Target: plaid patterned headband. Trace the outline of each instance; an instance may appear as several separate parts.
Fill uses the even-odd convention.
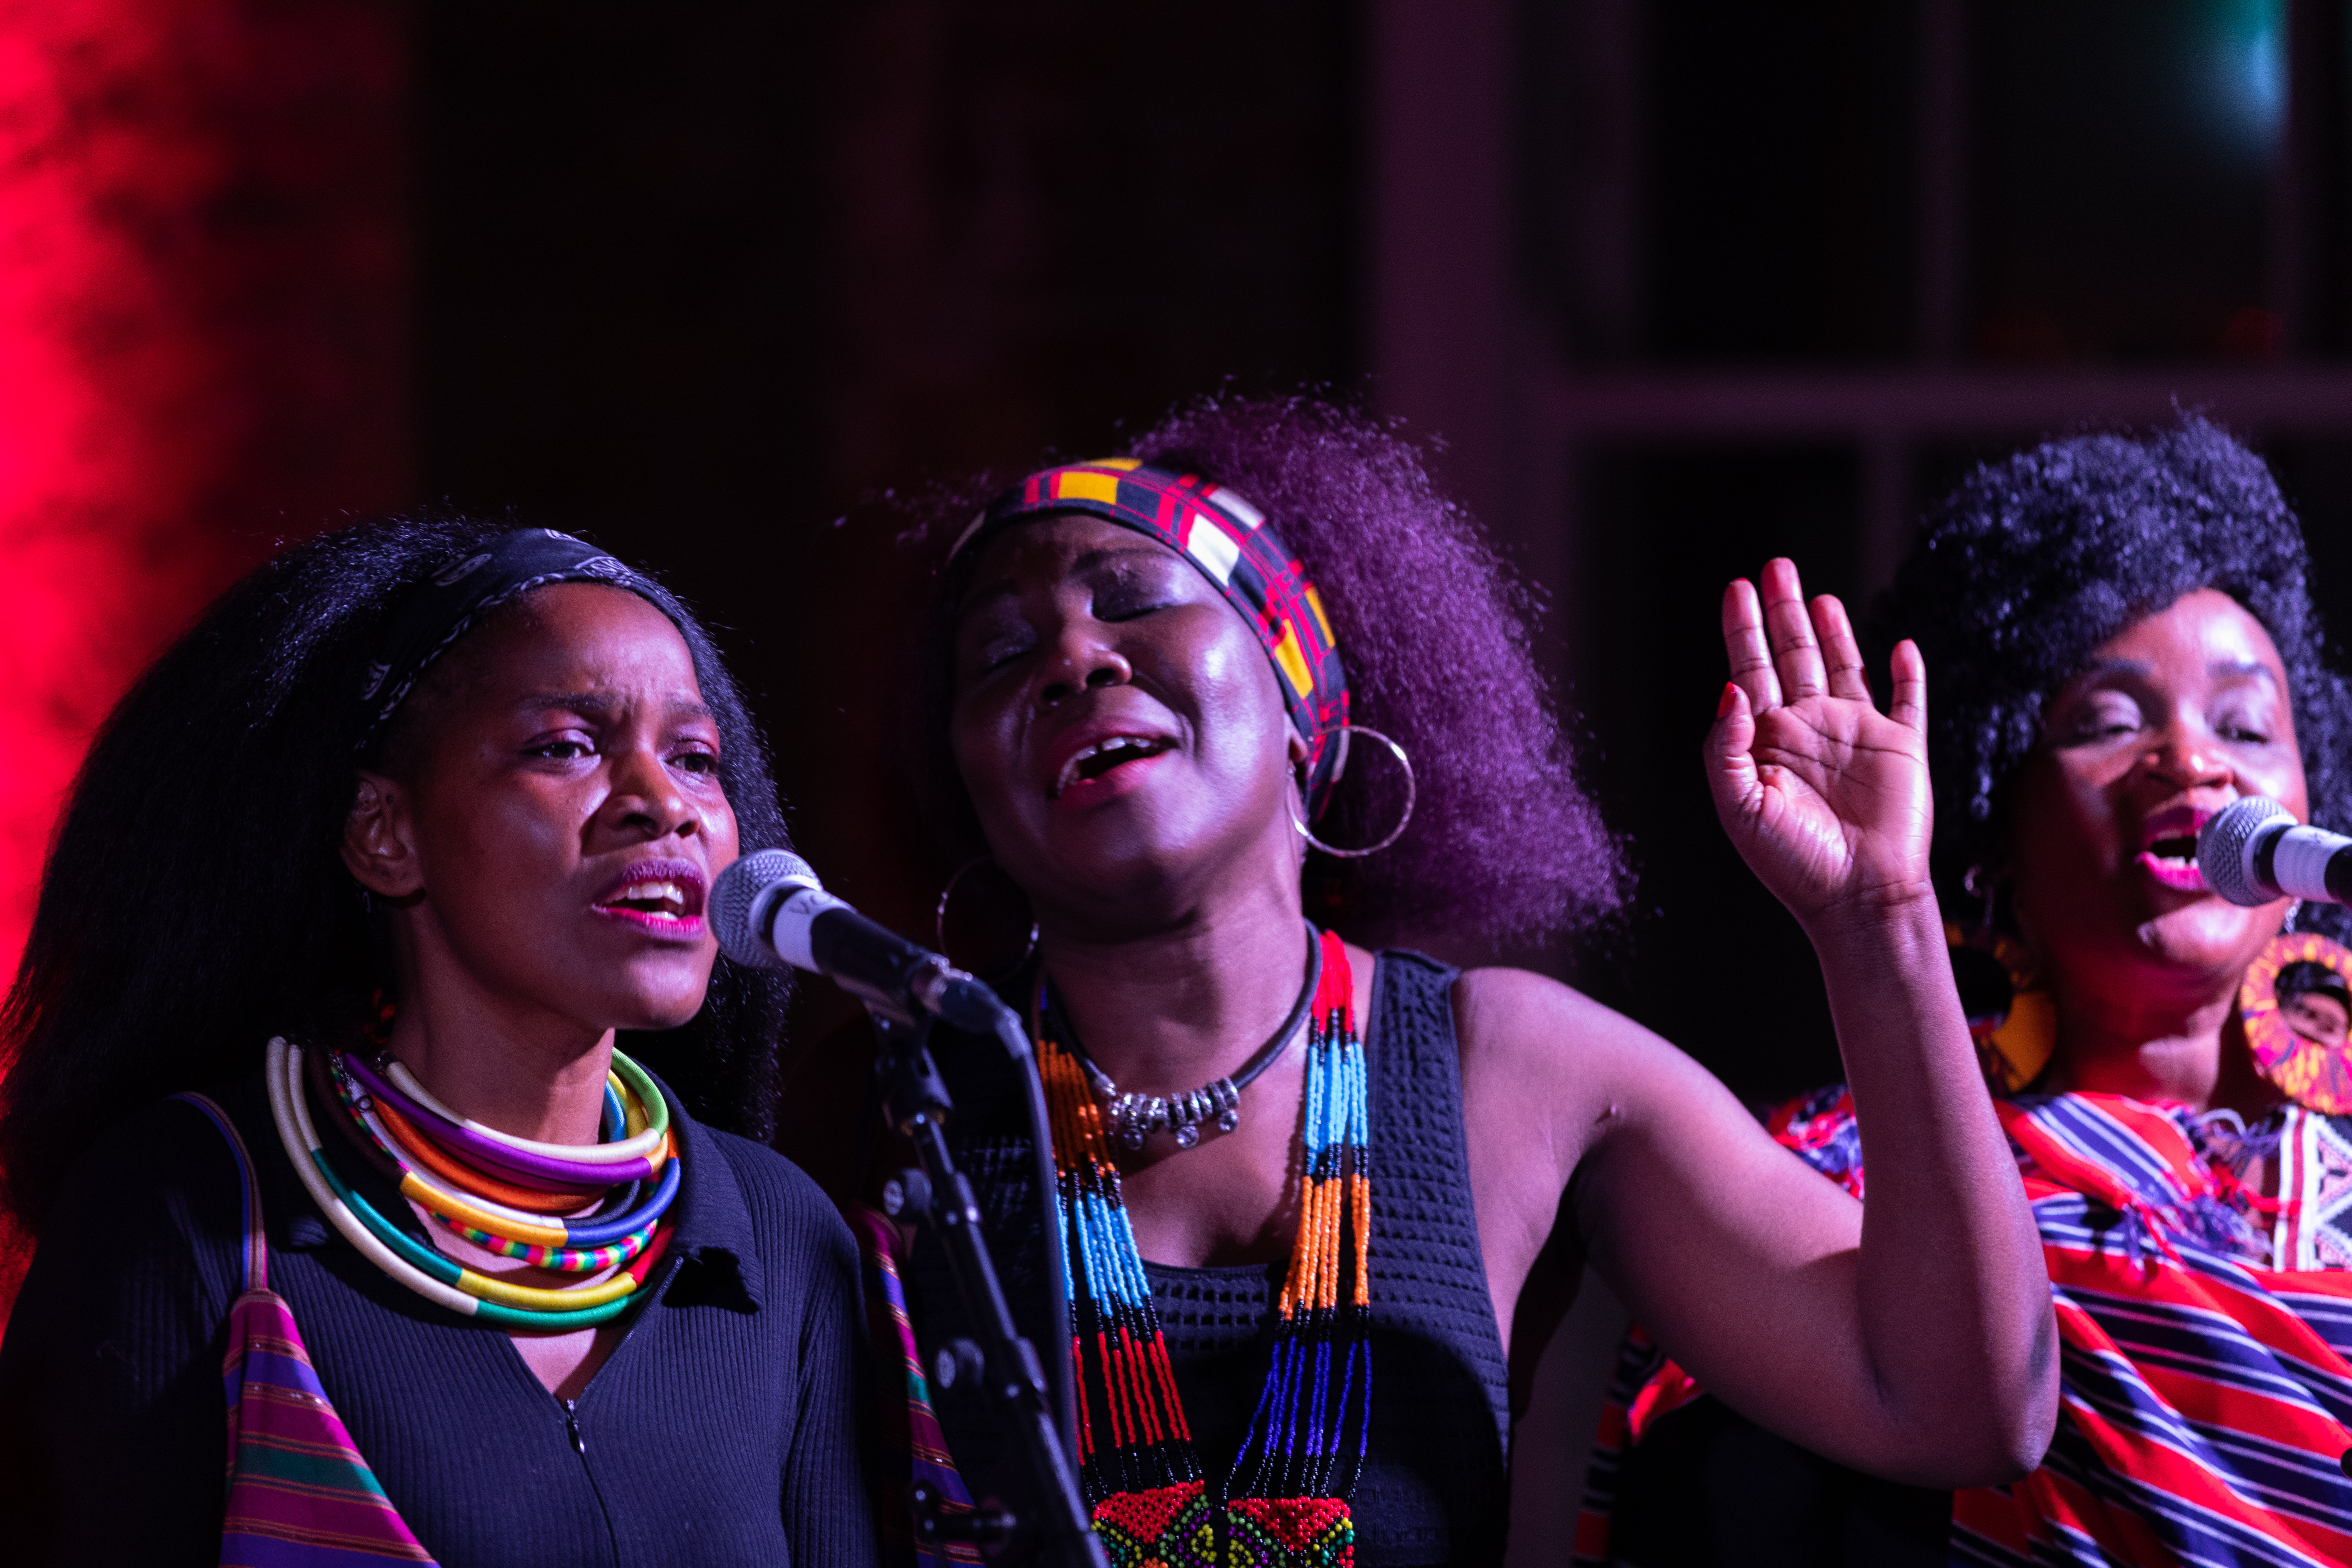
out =
[[[539,587],[569,582],[599,583],[634,592],[671,616],[671,608],[650,582],[611,555],[575,538],[551,530],[524,529],[499,536],[476,553],[451,562],[395,611],[381,635],[359,699],[366,715],[355,751],[364,758],[379,740],[387,721],[429,668],[456,641],[494,610]]]
[[[1199,570],[1256,631],[1275,669],[1289,716],[1309,746],[1306,803],[1310,820],[1318,813],[1346,767],[1349,700],[1346,674],[1318,590],[1258,510],[1230,489],[1122,457],[1059,467],[1034,474],[990,503],[950,550],[950,561],[1021,521],[1059,511],[1097,517],[1144,534],[1172,549]]]

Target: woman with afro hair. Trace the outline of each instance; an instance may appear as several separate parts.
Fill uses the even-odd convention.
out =
[[[1895,654],[1892,710],[1872,705],[1844,612],[1831,598],[1807,603],[1787,561],[1727,590],[1723,626],[1731,671],[1705,751],[1726,828],[1814,939],[1870,1127],[1893,1148],[1883,1225],[1773,1145],[1722,1087],[1664,1041],[1553,981],[1511,968],[1458,969],[1391,944],[1408,939],[1465,955],[1593,928],[1622,900],[1625,861],[1586,795],[1529,647],[1530,597],[1392,430],[1316,400],[1212,401],[1180,413],[1115,458],[1033,472],[982,508],[942,507],[928,532],[940,565],[921,650],[923,769],[948,843],[1025,894],[1032,951],[998,983],[1029,1021],[1045,1082],[1068,1269],[1047,1274],[1020,1104],[980,1044],[940,1053],[959,1106],[951,1127],[1026,1332],[1044,1346],[1053,1290],[1068,1300],[1080,1481],[1113,1563],[1494,1564],[1503,1553],[1511,1407],[1587,1261],[1760,1420],[1863,1466],[1944,1485],[2006,1480],[2038,1458],[2053,1415],[2049,1310],[2027,1215],[1976,1068],[1928,889],[1923,671],[1908,647]],[[919,1240],[908,1274],[919,1346],[933,1352],[969,1331],[939,1256]],[[951,1399],[937,1414],[971,1496],[1003,1490],[985,1425]]]
[[[1947,1493],[1877,1483],[1769,1434],[1697,1393],[1702,1383],[1634,1336],[1604,1424],[1596,1491],[1617,1491],[1614,1527],[1590,1531],[1595,1558],[1639,1563],[2321,1563],[2352,1555],[2352,1059],[2305,994],[2340,994],[2352,966],[2343,908],[2281,902],[2242,908],[2208,889],[2197,867],[2198,831],[2232,799],[2268,796],[2301,820],[2352,826],[2352,688],[2325,662],[2302,530],[2259,458],[2193,416],[2145,440],[2102,434],[2052,442],[1976,470],[1934,514],[1883,608],[1882,631],[1915,639],[1938,677],[1929,749],[1936,787],[1935,875],[1980,1059],[2039,1223],[2063,1340],[2063,1405],[2042,1465],[2013,1486]],[[1858,1197],[1864,1179],[1852,1100],[1841,1085],[1783,1106],[1769,1119],[1775,1136]]]

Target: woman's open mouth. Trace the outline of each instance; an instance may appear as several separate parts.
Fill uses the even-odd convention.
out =
[[[1167,737],[1117,733],[1082,746],[1063,763],[1051,793],[1051,799],[1081,801],[1117,792],[1109,786],[1126,784],[1140,765],[1172,750],[1175,742]]]
[[[2198,808],[2179,805],[2156,814],[2147,823],[2138,863],[2162,885],[2182,891],[2209,891],[2197,859],[2198,832],[2212,813]]]
[[[599,914],[624,921],[651,934],[677,941],[699,942],[706,931],[703,917],[705,888],[700,868],[681,861],[645,862],[627,868],[593,906]]]

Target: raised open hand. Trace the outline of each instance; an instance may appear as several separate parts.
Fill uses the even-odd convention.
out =
[[[1873,704],[1851,621],[1836,598],[1823,595],[1806,605],[1794,563],[1777,558],[1762,573],[1762,593],[1743,578],[1726,589],[1721,620],[1731,678],[1705,749],[1710,782],[1721,822],[1750,868],[1805,925],[1840,910],[1930,897],[1928,861],[1933,810],[1926,751],[1926,670],[1916,646],[1906,639],[1893,651],[1891,710],[1882,715]]]

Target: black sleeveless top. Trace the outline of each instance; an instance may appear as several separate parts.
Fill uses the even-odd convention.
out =
[[[1372,1189],[1372,1389],[1369,1453],[1351,1502],[1359,1568],[1500,1563],[1507,1534],[1508,1416],[1507,1361],[1498,1336],[1472,1204],[1451,993],[1456,971],[1412,952],[1379,954],[1365,1037]],[[1194,1269],[1146,1265],[1196,1449],[1213,1486],[1229,1474],[1265,1378],[1282,1264]],[[1019,1325],[1044,1349],[1045,1303],[1028,1144],[997,1046],[961,1037],[934,1049],[958,1109],[949,1130],[957,1160],[978,1189],[984,1225]],[[911,1259],[912,1314],[927,1362],[939,1342],[962,1331],[950,1273],[928,1235]],[[936,1390],[949,1447],[977,1497],[995,1489],[994,1447],[983,1413]]]

